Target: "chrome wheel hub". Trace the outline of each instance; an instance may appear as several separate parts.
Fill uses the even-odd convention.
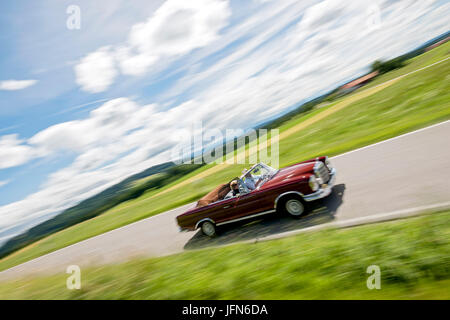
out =
[[[212,223],[208,222],[205,222],[202,226],[202,230],[206,235],[210,236],[214,235],[215,231],[215,228]]]
[[[286,209],[290,215],[298,216],[302,214],[304,210],[304,206],[303,205],[299,200],[291,199],[286,202]]]

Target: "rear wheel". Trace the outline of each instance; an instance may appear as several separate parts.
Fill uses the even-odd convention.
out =
[[[202,223],[201,228],[202,231],[206,236],[213,237],[216,235],[216,228],[214,224],[213,223],[209,221],[206,221]]]
[[[280,202],[281,207],[280,209],[286,214],[290,215],[292,217],[297,218],[302,216],[306,213],[307,209],[307,207],[304,201],[299,197],[295,197],[291,196],[293,197],[287,197]]]

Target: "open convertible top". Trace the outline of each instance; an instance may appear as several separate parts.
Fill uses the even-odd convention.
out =
[[[224,198],[231,189],[229,185],[230,184],[222,184],[217,187],[209,193],[207,194],[198,201],[196,207],[202,207],[208,205]]]

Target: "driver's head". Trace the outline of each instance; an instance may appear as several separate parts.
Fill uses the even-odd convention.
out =
[[[239,189],[238,184],[236,180],[233,180],[230,184],[231,189],[233,190],[237,190]]]

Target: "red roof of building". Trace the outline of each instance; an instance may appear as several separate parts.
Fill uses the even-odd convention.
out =
[[[343,89],[346,89],[351,88],[372,79],[373,78],[378,75],[379,72],[378,71],[374,71],[350,82],[342,86]]]

